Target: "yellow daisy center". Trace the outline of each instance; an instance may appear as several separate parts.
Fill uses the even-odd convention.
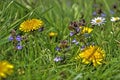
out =
[[[96,22],[96,23],[100,23],[102,20],[101,19],[97,19]]]

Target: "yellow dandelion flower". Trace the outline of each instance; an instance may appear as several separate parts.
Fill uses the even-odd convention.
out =
[[[93,29],[88,27],[83,27],[83,29],[81,33],[83,34],[86,33],[91,33]]]
[[[57,33],[55,32],[50,32],[49,35],[51,37],[57,36]]]
[[[82,58],[83,59],[82,62],[86,64],[93,63],[94,67],[95,66],[102,64],[102,62],[105,56],[105,52],[100,48],[97,46],[91,46],[87,47],[75,58],[78,59]]]
[[[27,20],[20,24],[19,30],[23,31],[24,32],[29,32],[35,30],[36,30],[42,27],[44,23],[43,22],[43,21],[36,19],[30,19],[32,20]]]
[[[11,74],[13,71],[14,66],[8,62],[6,61],[1,61],[0,64],[0,77],[2,78],[6,78],[6,76]]]

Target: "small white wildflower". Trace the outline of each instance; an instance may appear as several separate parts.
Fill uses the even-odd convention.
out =
[[[113,22],[119,21],[120,19],[120,17],[111,17],[111,19],[109,19]]]
[[[99,26],[105,23],[106,21],[105,22],[105,18],[101,17],[98,17],[91,20],[91,22],[92,25],[98,25]]]

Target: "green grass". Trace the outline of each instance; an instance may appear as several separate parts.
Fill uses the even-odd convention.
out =
[[[106,53],[106,59],[105,57],[106,64],[101,65],[97,67],[95,67],[91,65],[86,65],[82,63],[79,61],[74,60],[74,58],[79,52],[79,46],[71,46],[70,50],[69,51],[64,54],[66,54],[66,58],[65,63],[56,63],[52,60],[54,59],[56,55],[62,55],[65,53],[61,52],[57,52],[54,48],[59,44],[61,40],[68,40],[70,44],[70,42],[72,38],[68,36],[70,31],[69,31],[68,27],[71,21],[76,21],[81,19],[83,13],[83,18],[86,20],[87,26],[91,27],[90,20],[93,18],[92,13],[94,9],[93,7],[94,1],[95,0],[0,0],[0,60],[7,60],[14,65],[14,73],[6,78],[6,80],[119,80],[120,78],[120,64],[119,66],[120,58],[120,42],[116,42],[120,40],[120,28],[119,30],[120,22],[114,23],[113,24],[110,20],[111,16],[119,16],[119,12],[117,12],[113,15],[110,14],[110,9],[112,9],[112,5],[115,3],[120,4],[120,1],[116,0],[96,0],[96,3],[101,4],[102,4],[101,9],[107,14],[106,19],[107,21],[104,26],[104,30],[102,30],[98,27],[96,26],[91,34],[96,45],[98,45],[104,49]],[[42,32],[35,31],[30,33],[24,33],[20,31],[19,30],[19,24],[25,20],[35,18],[43,20],[45,24],[45,26],[44,24],[45,30]],[[12,29],[15,29],[17,34],[26,35],[28,36],[28,42],[22,42],[23,47],[24,46],[22,50],[17,50],[17,51],[12,48],[14,48],[13,43],[8,40],[8,38],[10,35]],[[52,31],[57,32],[58,34],[57,39],[54,38],[50,39],[48,33]],[[20,69],[24,70],[24,74],[18,74],[18,69]],[[115,27],[116,30],[113,30],[113,27]],[[120,9],[119,5],[117,9]]]

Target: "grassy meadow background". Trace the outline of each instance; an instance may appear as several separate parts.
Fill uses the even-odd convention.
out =
[[[110,20],[111,17],[114,16],[120,17],[120,0],[0,0],[0,61],[5,60],[9,61],[10,63],[14,65],[14,71],[11,76],[6,76],[8,77],[4,80],[119,80],[120,78],[120,22],[112,23]],[[77,60],[74,59],[77,54],[79,54],[79,46],[71,44],[71,39],[72,39],[69,35],[70,31],[68,27],[71,21],[76,21],[81,19],[81,17],[85,19],[87,27],[91,27],[92,26],[90,22],[94,17],[92,14],[94,10],[94,6],[95,4],[99,4],[98,5],[106,15],[106,21],[105,25],[103,25],[104,30],[102,30],[97,26],[96,25],[91,34],[96,45],[100,46],[101,48],[105,50],[106,55],[105,60],[106,64],[101,65],[97,67],[95,67],[91,65],[86,65]],[[44,23],[44,29],[42,32],[38,31],[26,33],[20,31],[19,28],[20,24],[24,21],[28,19],[33,19],[31,18],[36,18],[42,20]],[[8,40],[9,37],[12,29],[16,30],[16,34],[22,35],[26,35],[28,37],[28,41],[26,42],[22,42],[23,49],[21,50],[14,50],[14,46],[13,43]],[[70,50],[69,50],[65,53],[66,57],[65,62],[63,63],[58,62],[54,62],[54,58],[58,55],[64,54],[63,52],[59,52],[55,50],[55,47],[58,46],[61,40],[67,40],[70,46]],[[57,40],[55,36],[52,39],[48,36],[51,31],[57,33]],[[113,14],[110,13],[110,10],[113,10],[113,5],[117,5],[118,11],[117,11]]]

